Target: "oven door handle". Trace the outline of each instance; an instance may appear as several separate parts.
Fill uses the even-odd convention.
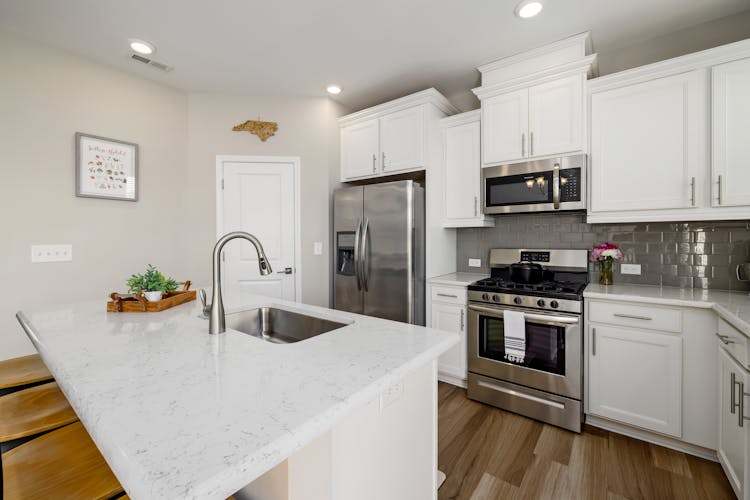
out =
[[[524,317],[529,320],[546,324],[564,326],[580,323],[580,317],[557,316],[537,314],[524,312]],[[470,304],[469,309],[474,311],[487,313],[492,316],[498,318],[503,317],[504,313],[502,310]]]

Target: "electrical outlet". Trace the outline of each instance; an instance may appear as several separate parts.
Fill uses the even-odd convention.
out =
[[[468,266],[471,267],[481,267],[481,259],[469,258],[468,261]]]
[[[322,255],[323,253],[323,243],[321,242],[314,242],[313,245],[313,254],[316,255]]]
[[[388,388],[388,389],[380,395],[379,402],[380,402],[379,407],[380,411],[389,406],[399,399],[400,399],[403,393],[403,383],[398,383]]]
[[[72,261],[72,244],[55,244],[51,245],[31,245],[31,260],[33,263],[56,262],[67,262]]]
[[[623,274],[637,275],[641,275],[641,264],[621,264],[620,269],[620,273]]]

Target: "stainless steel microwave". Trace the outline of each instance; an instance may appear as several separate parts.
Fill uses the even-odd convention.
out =
[[[488,214],[582,210],[586,210],[586,154],[561,157],[482,168],[482,185],[483,213]]]

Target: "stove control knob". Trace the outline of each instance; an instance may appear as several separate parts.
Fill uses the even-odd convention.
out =
[[[490,298],[489,294],[485,293],[483,294],[482,295],[482,300],[488,301]]]
[[[513,298],[515,299],[513,300],[516,305],[521,305],[523,301],[522,302],[522,298],[517,296],[517,297]]]
[[[543,299],[539,299],[537,302],[537,304],[539,307],[543,307],[547,304],[546,303]]]
[[[492,299],[494,302],[498,302],[500,301],[500,297],[496,294],[495,293],[492,297]]]
[[[550,306],[555,309],[556,309],[560,306],[559,305],[558,301],[554,300],[550,302]]]

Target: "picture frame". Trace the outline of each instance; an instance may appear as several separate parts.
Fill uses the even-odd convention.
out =
[[[76,196],[81,197],[138,202],[138,144],[77,132],[75,136],[76,148],[76,163],[75,172]]]

